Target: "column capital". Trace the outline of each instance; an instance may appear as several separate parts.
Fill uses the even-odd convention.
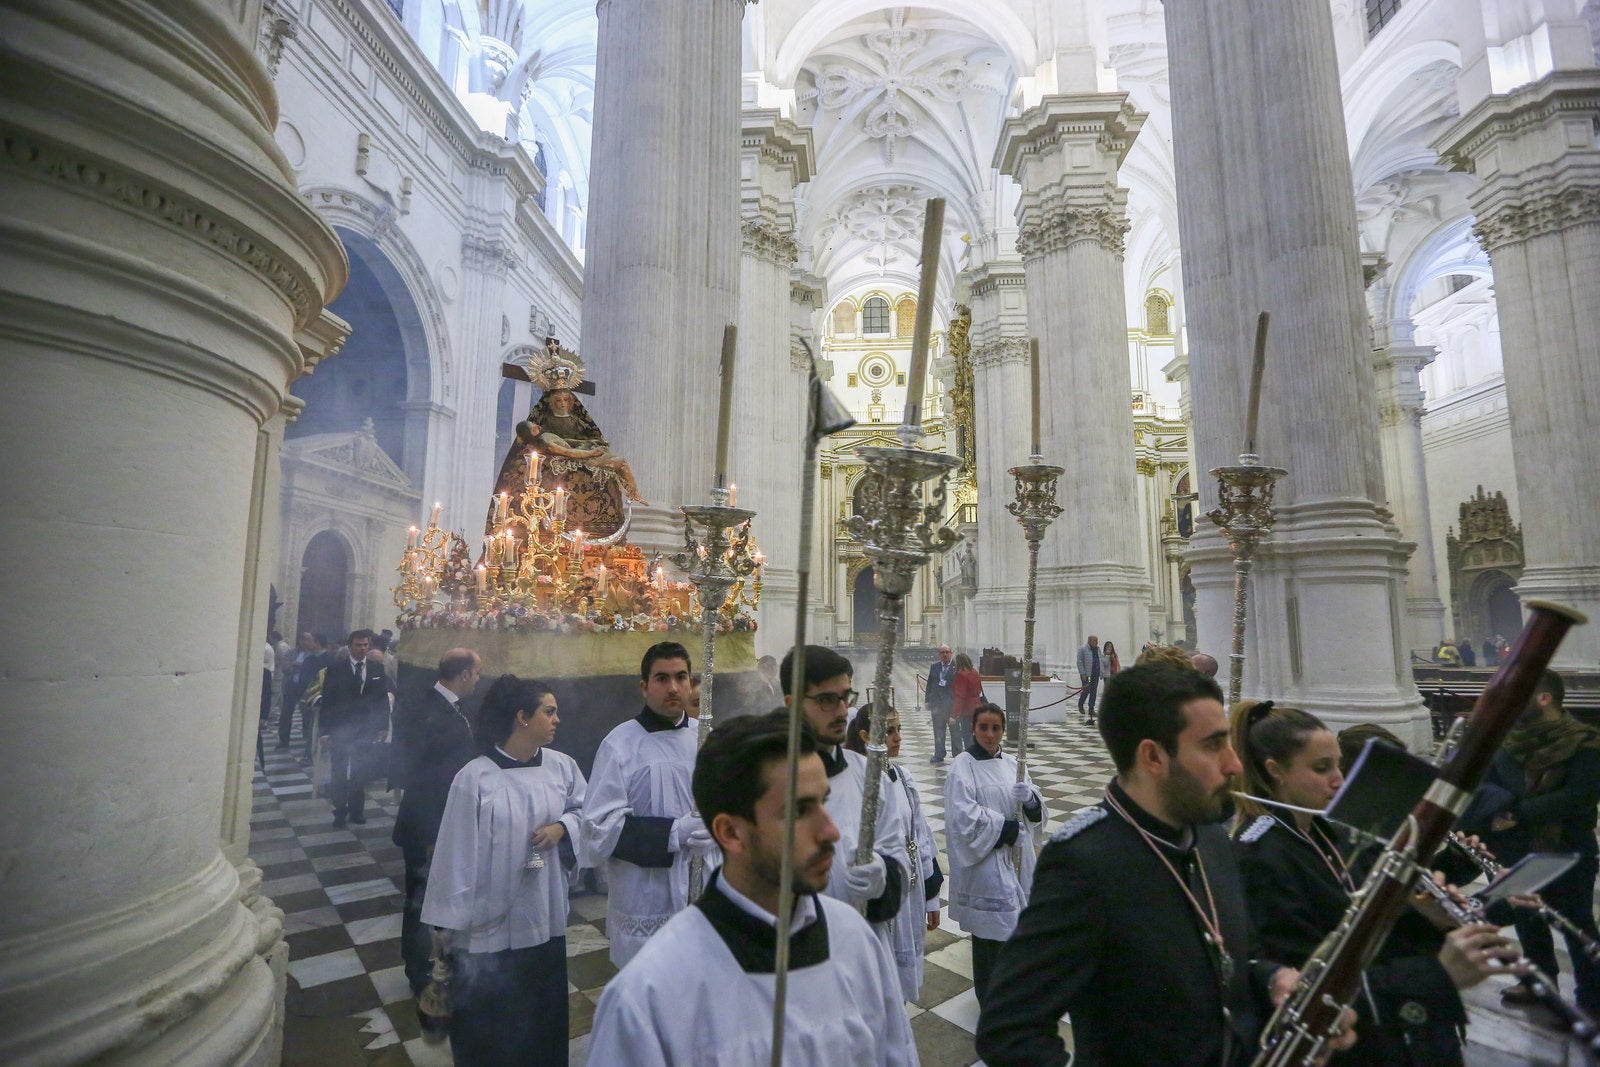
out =
[[[1085,176],[1112,182],[1119,167],[1148,116],[1133,106],[1127,93],[1057,94],[1048,96],[1018,116],[1006,119],[992,165],[1015,179],[1029,192],[1064,179],[1075,183]]]
[[[1476,175],[1480,185],[1469,197],[1477,220],[1473,230],[1488,251],[1600,220],[1600,151],[1593,134],[1600,117],[1600,70],[1577,71],[1558,71],[1512,92],[1488,97],[1433,143],[1446,163]]]
[[[787,270],[798,259],[798,246],[790,230],[776,223],[758,218],[745,218],[741,223],[742,253],[769,262]]]
[[[1117,189],[1099,204],[1041,203],[1030,206],[1025,202],[1019,209],[1022,224],[1016,238],[1017,251],[1026,261],[1081,241],[1091,241],[1099,244],[1120,257],[1125,252],[1125,236],[1131,226],[1125,211],[1126,191]]]
[[[1008,363],[1027,363],[1030,358],[1028,338],[1019,336],[1005,336],[974,345],[970,348],[974,369],[984,369]]]
[[[520,258],[511,247],[499,239],[467,234],[462,238],[462,262],[465,267],[494,275],[505,276],[520,264]]]

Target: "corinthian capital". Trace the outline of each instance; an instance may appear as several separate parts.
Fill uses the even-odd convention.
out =
[[[741,222],[742,253],[762,259],[787,269],[798,259],[798,245],[789,231],[771,222],[759,219],[746,219]]]
[[[1493,210],[1477,219],[1472,230],[1485,249],[1491,253],[1500,248],[1536,237],[1563,231],[1572,227],[1600,223],[1600,187],[1569,187],[1538,192],[1496,205]]]
[[[1030,220],[1019,229],[1016,240],[1017,251],[1025,260],[1063,249],[1079,241],[1094,241],[1120,257],[1125,252],[1125,236],[1131,225],[1121,207],[1116,205],[1085,206],[1061,204],[1037,209]]]

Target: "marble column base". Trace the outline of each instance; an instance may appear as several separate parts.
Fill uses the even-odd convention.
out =
[[[1075,652],[1091,634],[1113,642],[1123,663],[1130,664],[1140,647],[1149,639],[1151,586],[1142,565],[1090,564],[1076,566],[1041,568],[1038,583],[1036,657],[1049,668],[1075,671]]]

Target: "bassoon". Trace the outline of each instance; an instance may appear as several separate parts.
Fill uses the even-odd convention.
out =
[[[1424,860],[1433,856],[1468,803],[1512,725],[1526,709],[1540,679],[1570,627],[1588,620],[1574,608],[1528,599],[1529,620],[1511,652],[1487,684],[1476,703],[1460,742],[1439,771],[1438,777],[1384,849],[1338,925],[1304,964],[1298,984],[1277,1010],[1264,1031],[1254,1067],[1312,1067],[1340,1034],[1343,1014],[1360,992],[1363,975],[1405,909]]]

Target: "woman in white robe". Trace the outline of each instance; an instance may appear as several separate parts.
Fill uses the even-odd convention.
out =
[[[937,861],[937,848],[929,825],[923,816],[917,788],[903,768],[890,761],[884,803],[895,805],[894,826],[902,836],[908,870],[902,886],[903,902],[899,912],[889,925],[890,944],[905,1000],[919,1002],[924,972],[925,933],[940,925],[940,891],[944,878]],[[857,712],[850,721],[847,748],[864,755],[870,734],[870,707]],[[886,757],[893,762],[898,757],[902,740],[899,714],[891,709],[887,714],[885,735]]]
[[[950,917],[971,935],[974,987],[981,1009],[987,990],[988,979],[1001,943],[1009,938],[1027,901],[1048,814],[1041,795],[1028,776],[1018,783],[1016,758],[1000,751],[1005,732],[1005,712],[993,704],[985,704],[973,713],[974,742],[952,762],[945,784],[946,847],[950,865]],[[1020,805],[1024,819],[1017,818]]]
[[[575,865],[586,783],[573,758],[547,748],[559,722],[554,694],[542,683],[505,674],[491,686],[480,711],[480,736],[487,750],[462,768],[452,782],[431,864],[421,920],[444,932],[452,975],[451,1050],[457,1067],[567,1064],[568,1002],[565,939],[568,905],[565,871]]]

